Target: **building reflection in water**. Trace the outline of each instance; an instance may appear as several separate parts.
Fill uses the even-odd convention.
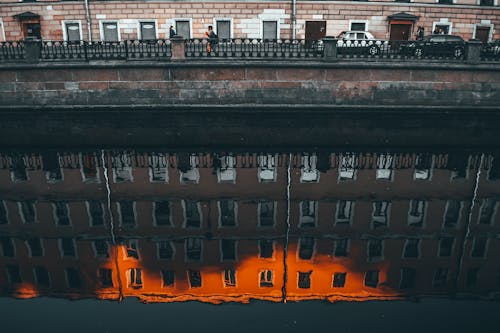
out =
[[[20,298],[50,296],[76,299],[88,297],[115,300],[134,296],[145,302],[165,302],[195,300],[216,303],[231,301],[242,302],[257,299],[279,302],[314,299],[345,300],[397,299],[427,295],[497,298],[500,290],[500,215],[497,211],[500,198],[500,156],[497,152],[425,153],[405,152],[379,153],[357,152],[271,153],[201,153],[105,150],[90,152],[3,152],[0,157],[0,286],[2,295]]]

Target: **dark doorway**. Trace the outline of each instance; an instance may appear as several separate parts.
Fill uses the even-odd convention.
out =
[[[390,41],[400,41],[407,40],[410,38],[412,25],[410,24],[391,24],[390,28]]]
[[[490,31],[490,27],[486,26],[476,26],[476,31],[475,38],[479,40],[484,43],[487,43],[489,40]]]
[[[326,35],[326,21],[306,21],[305,30],[305,39],[308,40],[319,40],[323,39]]]
[[[23,23],[23,33],[25,38],[32,38],[41,39],[41,30],[40,23]]]

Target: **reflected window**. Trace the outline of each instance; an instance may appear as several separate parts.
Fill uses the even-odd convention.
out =
[[[415,168],[414,179],[417,180],[427,180],[431,179],[431,176],[433,160],[432,155],[428,154],[418,154],[416,157],[415,164]]]
[[[163,270],[161,271],[162,279],[162,283],[163,287],[173,287],[175,282],[175,272],[172,270]]]
[[[29,201],[24,201],[18,202],[19,212],[23,223],[35,223],[36,221],[36,216],[35,201],[33,201],[27,200]]]
[[[125,153],[117,154],[112,157],[113,177],[115,183],[125,182],[129,182],[133,181],[131,159],[129,155]]]
[[[338,225],[350,225],[352,222],[354,205],[354,201],[340,200],[337,203],[336,211],[335,222]]]
[[[452,237],[442,237],[439,241],[439,251],[438,255],[441,257],[447,257],[451,256],[454,242],[454,238]]]
[[[236,285],[236,277],[235,275],[236,273],[235,269],[229,268],[224,270],[224,286],[227,287],[235,287]]]
[[[198,170],[199,162],[199,157],[196,155],[178,154],[177,159],[178,157],[178,167],[180,171],[180,182],[184,184],[191,183],[198,183],[200,178],[199,169]],[[179,33],[178,29],[177,31],[178,35]]]
[[[168,201],[155,201],[154,203],[153,201],[154,218],[154,222],[156,226],[170,226],[171,224],[171,215],[170,202]]]
[[[471,257],[481,258],[485,257],[486,253],[487,243],[488,240],[486,236],[475,236],[473,240],[472,250],[471,253]]]
[[[122,226],[127,228],[131,228],[136,226],[135,201],[119,201],[118,203],[120,222]]]
[[[0,200],[0,225],[9,223],[8,217],[8,213],[6,204],[4,200]]]
[[[301,201],[300,204],[300,214],[299,227],[315,227],[316,225],[317,218],[318,214],[318,202],[316,201]]]
[[[31,258],[32,257],[38,257],[43,256],[43,251],[42,240],[39,238],[31,238],[26,241],[26,242],[30,251]]]
[[[401,272],[400,289],[410,289],[415,288],[416,282],[416,270],[413,268],[403,267],[402,269],[401,267]]]
[[[52,183],[60,181],[64,178],[63,177],[60,160],[58,154],[54,152],[44,152],[42,155],[43,166],[43,170],[45,171],[46,178],[49,183]]]
[[[202,281],[201,272],[196,270],[189,270],[188,273],[189,281],[191,289],[192,288],[198,288],[202,286]]]
[[[35,280],[37,285],[41,287],[49,287],[50,285],[50,278],[48,270],[45,267],[41,266],[36,266],[34,269]]]
[[[419,248],[420,240],[418,239],[407,239],[404,246],[403,255],[404,258],[418,258],[419,256]]]
[[[189,238],[185,240],[186,248],[186,254],[187,260],[194,261],[199,261],[201,260],[202,250],[202,240],[198,238]]]
[[[96,257],[108,258],[109,256],[109,246],[107,241],[103,240],[95,240],[93,243],[94,248]]]
[[[354,180],[356,176],[357,158],[358,157],[353,154],[348,154],[350,155],[343,155],[340,157],[339,174],[339,180],[343,181],[344,180]]]
[[[161,259],[173,259],[175,251],[174,246],[171,241],[162,241],[157,243],[158,251],[158,258]]]
[[[392,180],[393,174],[393,156],[388,154],[379,154],[377,157],[376,179],[381,180]]]
[[[444,227],[455,228],[458,226],[461,214],[462,204],[460,201],[454,200],[448,200],[446,206],[444,218]]]
[[[8,277],[10,284],[17,284],[22,283],[22,281],[19,267],[18,265],[14,265],[8,264],[10,265],[6,265],[6,268]]]
[[[142,40],[149,41],[154,40],[157,38],[156,27],[156,22],[154,21],[141,21],[143,22],[139,22],[140,28],[140,39]]]
[[[339,239],[335,240],[334,247],[334,256],[337,257],[344,257],[348,256],[349,248],[349,239],[347,238],[343,238],[345,239]]]
[[[82,180],[85,182],[99,182],[99,176],[97,156],[93,153],[82,153],[81,158],[81,168]]]
[[[493,198],[486,198],[482,200],[479,219],[479,224],[485,224],[490,225],[493,223],[498,204],[497,200]]]
[[[447,284],[448,270],[447,268],[437,268],[435,272],[434,271],[433,283],[433,287],[443,287]]]
[[[74,239],[70,238],[60,238],[59,241],[61,253],[62,257],[76,257],[76,248],[75,244]]]
[[[479,268],[471,268],[467,270],[466,281],[466,287],[471,288],[471,287],[475,287],[477,284],[479,272]]]
[[[221,182],[235,182],[236,180],[236,158],[233,156],[229,155],[225,155],[225,156],[218,157],[218,161],[219,167],[218,165],[217,171],[218,181]]]
[[[168,182],[168,155],[160,153],[154,153],[148,157],[150,182],[164,182],[162,183]]]
[[[224,261],[232,261],[236,260],[237,254],[237,244],[236,240],[226,239],[222,239],[221,241],[220,239],[221,256],[221,260]]]
[[[90,222],[91,227],[92,226],[100,226],[104,225],[104,212],[103,203],[99,201],[87,201],[86,204]]]
[[[376,288],[378,286],[379,280],[379,271],[377,270],[370,270],[365,273],[364,285],[368,287]]]
[[[71,221],[70,217],[69,206],[67,202],[61,201],[54,201],[56,202],[52,202],[54,219],[57,225],[67,226],[71,225]]]
[[[311,260],[314,252],[315,243],[315,239],[312,237],[301,237],[299,240],[299,258],[305,260]]]
[[[274,241],[272,240],[266,239],[263,239],[259,240],[259,257],[262,258],[271,258],[273,257],[274,247]]]
[[[448,154],[448,167],[451,171],[451,180],[463,180],[468,178],[468,172],[470,160],[469,156],[463,153],[458,153],[454,154]]]
[[[368,261],[372,262],[382,260],[383,258],[383,240],[376,239],[372,239],[368,241]]]
[[[11,178],[13,182],[17,182],[26,181],[28,180],[28,175],[26,167],[26,162],[25,157],[21,156],[13,156],[15,157],[11,157],[10,166],[11,164],[10,172],[11,170]]]
[[[218,201],[219,213],[219,226],[225,227],[230,226],[236,226],[237,206],[236,201],[227,199],[225,200],[220,200]]]
[[[137,260],[139,260],[139,255],[138,242],[139,241],[130,239],[131,240],[126,240],[124,246],[125,244],[126,257],[129,258],[133,258]]]
[[[410,206],[408,214],[408,225],[414,227],[423,227],[426,205],[426,201],[422,200],[411,200],[410,202]]]
[[[142,279],[142,272],[140,268],[134,268],[127,270],[128,287],[130,288],[137,289],[142,288],[143,284]]]
[[[262,201],[260,202],[259,202],[257,207],[259,219],[258,222],[260,227],[271,227],[275,225],[275,221],[276,215],[275,213],[276,203],[275,201]]]
[[[389,222],[390,202],[388,201],[375,201],[374,203],[373,201],[372,223],[372,228],[375,229],[383,227],[387,227]]]
[[[313,272],[298,272],[298,288],[303,289],[309,289],[311,286],[311,273]]]
[[[319,172],[317,169],[317,157],[314,153],[313,155],[303,155],[301,158],[302,165],[301,172],[301,176],[300,181],[304,183],[317,182],[319,181]]]
[[[182,201],[182,205],[184,212],[184,226],[187,228],[200,228],[201,224],[201,208],[199,203],[195,201],[188,200],[184,200]]]
[[[110,269],[105,268],[101,268],[98,270],[98,274],[100,285],[100,286],[104,288],[113,287],[112,272],[112,270]]]
[[[496,180],[500,179],[500,154],[497,153],[492,156],[492,159],[488,174],[488,180]]]
[[[15,253],[15,248],[13,242],[13,240],[9,237],[0,237],[0,243],[2,252],[2,256],[7,257],[14,257]]]
[[[258,178],[260,182],[275,182],[277,174],[276,167],[276,161],[277,157],[269,154],[265,155],[258,155]]]
[[[346,272],[335,272],[333,276],[333,287],[336,288],[342,288],[345,286],[346,278]]]
[[[271,270],[264,270],[259,273],[259,283],[260,287],[273,287],[273,271]]]
[[[79,270],[75,268],[70,267],[65,269],[66,278],[67,282],[69,288],[73,288],[76,289],[81,288],[82,284]]]

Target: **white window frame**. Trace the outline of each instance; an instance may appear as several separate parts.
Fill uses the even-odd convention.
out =
[[[198,184],[200,180],[199,165],[199,156],[194,154],[189,156],[190,163],[191,169],[186,172],[183,172],[179,171],[179,180],[181,184]],[[183,180],[183,175],[186,174],[190,173],[191,171],[194,175],[195,180]]]
[[[6,41],[5,28],[2,18],[0,16],[0,37],[2,37],[2,41]]]
[[[138,239],[126,239],[126,242],[122,248],[123,250],[123,256],[124,260],[139,261],[142,259],[141,252],[139,248],[139,243]],[[130,246],[130,248],[134,248],[130,245],[133,243],[135,243],[135,250],[137,254],[137,259],[128,255],[128,251],[127,250]]]
[[[385,243],[384,239],[368,239],[367,241],[366,254],[367,262],[373,263],[376,262],[383,261],[385,257],[384,255],[385,253]],[[370,246],[369,245],[371,241],[380,241],[381,243],[381,255],[378,257],[376,257],[370,258],[369,254],[370,254],[369,250]]]
[[[87,212],[89,219],[89,226],[94,227],[98,227],[93,224],[93,218],[90,211],[90,205],[89,201],[85,201]],[[104,206],[102,201],[96,200],[101,206],[102,210],[102,214],[103,224],[102,226],[105,226],[106,221],[105,220],[105,211]]]
[[[235,224],[231,226],[224,226],[221,224],[222,220],[221,200],[219,200],[217,201],[218,213],[218,227],[221,228],[235,228],[239,226],[238,219],[238,201],[233,199],[221,199],[224,200],[230,200],[234,202],[234,206],[233,210],[235,222]]]
[[[452,35],[453,33],[452,27],[453,28],[452,22],[445,18],[441,18],[440,21],[437,22],[433,22],[432,27],[431,33],[433,33],[436,27],[436,25],[446,25],[449,27],[448,30],[448,35]],[[453,0],[453,3],[455,3],[455,0]],[[435,1],[438,3],[438,0]]]
[[[86,183],[100,183],[100,170],[97,158],[97,156],[94,156],[94,157],[96,164],[96,177],[94,178],[87,178],[85,175],[83,168],[84,168],[83,161],[83,153],[79,153],[80,171],[82,177],[82,181]]]
[[[237,275],[237,269],[235,268],[225,268],[222,272],[221,277],[222,275],[223,285],[226,288],[233,288],[237,287],[237,280],[238,282]],[[227,282],[226,277],[226,271],[230,271],[230,270],[234,271],[234,285],[229,284],[225,283]]]
[[[173,227],[172,210],[172,202],[169,200],[162,200],[168,202],[169,210],[169,219],[170,225],[158,225],[157,222],[156,214],[155,213],[156,209],[157,201],[153,201],[152,210],[153,221],[153,225],[163,227]]]
[[[417,181],[428,181],[432,180],[434,166],[435,160],[435,155],[432,155],[430,168],[426,169],[419,169],[415,167],[413,175],[413,179]],[[417,176],[422,173],[425,172],[427,173],[427,177],[425,178],[420,177],[422,176]],[[415,160],[415,165],[417,161],[418,160]],[[415,158],[418,159],[418,156]]]
[[[187,228],[187,223],[186,204],[186,200],[182,200],[181,203],[181,204],[183,211],[183,227],[184,229]],[[196,200],[196,204],[198,212],[200,219],[200,227],[198,228],[202,228],[203,224],[203,216],[200,202]],[[191,201],[193,200],[188,200]]]
[[[317,252],[317,249],[318,243],[315,238],[315,237],[304,236],[298,238],[297,243],[296,260],[299,261],[312,262],[315,260],[315,256]],[[304,259],[300,258],[301,244],[301,240],[305,238],[309,238],[313,239],[313,245],[311,257],[310,259]]]
[[[351,29],[352,25],[352,23],[364,23],[365,25],[365,30],[363,31],[368,32],[369,30],[369,20],[358,20],[352,19],[354,20],[349,20],[348,27],[347,31],[355,31]]]
[[[123,160],[127,160],[128,163],[125,167],[125,165],[120,169],[125,170],[130,174],[129,180],[117,180],[117,168],[113,166],[112,165],[113,177],[113,182],[116,183],[123,183],[134,182],[133,168],[132,165],[131,159],[129,155],[125,153],[121,153],[120,152],[120,157],[116,156],[113,156],[112,159],[119,158],[121,161],[122,157],[121,156],[125,156]]]
[[[462,212],[464,207],[464,203],[463,202],[459,200],[459,208],[458,215],[456,223],[455,229],[458,229],[461,223],[462,217]],[[445,225],[446,219],[445,221],[447,211],[449,207],[450,203],[450,201],[457,201],[455,200],[447,200],[446,202],[444,211],[442,217],[442,228],[449,228],[445,226]]]
[[[61,22],[63,33],[63,39],[66,43],[68,40],[66,24],[77,24],[79,25],[79,29],[80,41],[83,40],[83,34],[81,20],[62,20]]]
[[[148,156],[148,161],[150,164],[148,168],[149,178],[150,183],[164,183],[168,184],[169,182],[169,156],[170,155],[166,154],[156,153],[158,154],[152,154]],[[153,172],[154,168],[150,165],[153,164],[155,158],[159,159],[164,158],[166,163],[165,170],[165,181],[158,181],[153,179]],[[139,30],[140,28],[140,21],[139,24]],[[158,36],[158,31],[157,34]]]
[[[302,183],[318,183],[320,179],[320,173],[318,169],[317,168],[318,158],[316,154],[303,154],[301,157],[301,165],[302,163],[300,181]],[[312,180],[308,180],[304,179],[304,178],[306,174],[311,174],[316,178]],[[307,168],[306,166],[307,163]]]
[[[394,179],[394,155],[390,154],[384,154],[378,154],[376,160],[376,165],[377,165],[375,178],[377,179],[375,180],[388,181],[393,181]],[[386,161],[383,164],[382,161]]]
[[[277,176],[277,171],[276,164],[277,166],[278,157],[277,155],[267,154],[261,154],[257,156],[258,168],[257,176],[259,181],[260,182],[265,183],[276,182]],[[264,179],[261,177],[261,173],[267,171],[272,172],[272,179]]]
[[[435,0],[435,3],[438,4],[442,5],[445,6],[450,4],[440,4],[439,1],[440,0]],[[456,2],[456,0],[452,0],[452,4],[455,4]],[[433,32],[434,30],[434,25],[433,27]],[[451,35],[451,32],[450,33]]]
[[[189,37],[185,36],[181,36],[184,37],[186,40],[187,38],[192,39],[193,37],[193,29],[192,18],[178,17],[174,18],[173,17],[170,21],[170,25],[168,26],[172,25],[176,31],[176,33],[178,33],[176,23],[178,21],[189,21],[190,35]]]
[[[422,219],[422,227],[420,228],[424,228],[426,225],[426,219],[428,203],[430,203],[426,200],[416,199],[412,199],[409,201],[409,205],[407,221],[408,226],[410,226],[413,224],[409,222],[413,219],[415,219],[415,216],[412,216],[411,213],[412,205],[412,201],[422,202],[423,207],[422,208],[421,221]]]
[[[120,226],[123,226],[123,219],[121,211],[121,204],[118,200],[116,203],[117,204],[119,220]],[[132,207],[134,216],[135,226],[136,228],[137,226],[137,217],[136,204],[136,200],[132,201]]]
[[[203,262],[204,254],[204,245],[203,239],[202,239],[198,237],[189,237],[185,239],[184,244],[184,262]],[[188,242],[191,240],[196,240],[200,242],[200,256],[198,260],[195,260],[188,258]]]
[[[474,23],[473,34],[472,38],[475,39],[476,37],[476,33],[477,27],[488,27],[489,29],[488,42],[491,42],[493,37],[494,25],[495,24],[477,23],[475,25]],[[495,0],[495,6],[497,5]]]
[[[143,287],[144,285],[144,278],[143,271],[141,268],[133,267],[128,269],[127,269],[126,273],[127,283],[127,287],[129,288],[138,289]],[[134,276],[136,279],[134,280],[137,280],[137,272],[140,272],[141,280],[141,284],[136,283],[136,281],[132,281],[131,278],[131,273],[133,269],[135,271]]]
[[[280,39],[281,34],[280,19],[279,17],[267,17],[265,18],[261,18],[260,21],[260,39],[264,39],[263,32],[263,27],[264,21],[274,21],[277,23],[276,34],[277,34],[276,39]]]
[[[348,225],[352,225],[354,213],[355,201],[353,200],[338,200],[336,205],[335,216],[335,224],[341,223],[339,224],[345,224],[347,220]],[[339,206],[342,201],[346,202],[346,207],[348,202],[350,206],[349,209],[349,215],[348,219],[339,219],[338,217],[338,213],[340,209]]]
[[[338,181],[341,182],[348,181],[352,181],[356,180],[357,174],[357,169],[355,168],[357,156],[353,154],[348,154],[344,155],[340,155],[339,157],[338,174]],[[352,177],[346,177],[346,175],[350,175],[351,173],[352,171]],[[347,167],[349,164],[350,161],[352,167]]]
[[[42,252],[41,256],[42,258],[45,254],[46,253],[44,245],[43,238],[39,237],[36,237],[39,239],[40,243],[41,250]],[[31,247],[26,239],[25,244],[29,251],[29,257],[33,258],[32,248]]]
[[[22,202],[20,201],[17,202],[18,206],[18,209],[21,220],[24,223],[22,224],[27,224],[26,219],[24,215],[24,213],[22,209]],[[37,215],[37,201],[32,201],[34,210],[34,222],[32,223],[36,223],[38,222]]]
[[[104,42],[104,23],[116,23],[117,27],[118,42],[122,41],[121,40],[121,34],[120,30],[121,30],[119,22],[119,20],[109,20],[105,19],[107,20],[100,20],[99,23],[100,37],[100,41]]]
[[[236,169],[237,161],[237,157],[232,155],[233,154],[226,154],[228,155],[224,155],[216,157],[220,161],[221,165],[217,170],[217,178],[219,183],[236,183],[237,172]],[[223,174],[227,174],[226,173],[230,175],[231,179],[222,179]]]
[[[139,40],[142,40],[143,38],[142,39],[141,23],[152,22],[154,22],[155,32],[155,39],[159,39],[159,37],[158,24],[157,19],[138,19],[137,22],[137,36]]]
[[[52,202],[52,208],[54,221],[57,226],[64,227],[69,227],[73,225],[72,218],[71,220],[71,215],[70,206],[68,202],[64,202],[65,206],[66,204],[67,216],[68,214],[69,225],[59,225],[59,219],[57,215],[57,207],[55,202]]]
[[[379,216],[375,215],[376,211],[376,202],[381,202],[383,206],[384,204],[386,205],[385,212],[385,216],[381,217],[385,217],[386,223],[385,227],[389,228],[390,224],[391,210],[392,206],[392,202],[387,200],[380,200],[372,202],[371,224],[371,228],[375,230],[375,226],[374,224],[375,220],[379,219],[379,221],[381,216]]]
[[[306,202],[310,204],[312,202],[314,206],[314,218],[313,216],[314,222],[314,228],[318,226],[319,206],[319,205],[318,201],[314,200],[304,200],[299,202],[299,213],[300,211],[299,220],[299,227],[304,227],[303,224],[308,223],[310,222],[303,222],[302,220],[304,216],[303,214],[303,210],[302,206],[304,202]],[[306,216],[309,217],[309,215]]]
[[[497,6],[498,4],[498,0],[494,0],[494,2],[493,6]],[[477,0],[476,4],[479,6],[480,6],[480,4],[481,0]],[[483,6],[486,7],[488,6]]]
[[[234,35],[234,29],[233,22],[233,18],[225,17],[217,17],[213,18],[213,25],[214,31],[218,36],[219,34],[219,32],[217,30],[217,21],[230,21],[230,34],[229,38],[232,39]],[[220,39],[220,36],[219,37]]]
[[[258,202],[257,207],[257,211],[258,227],[265,228],[273,228],[276,226],[277,206],[277,201],[271,201],[273,203],[273,224],[268,226],[262,226],[261,221],[261,216],[262,202]],[[265,202],[269,202],[271,200],[267,201]]]

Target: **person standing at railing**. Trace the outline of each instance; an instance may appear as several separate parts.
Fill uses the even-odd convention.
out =
[[[175,36],[176,35],[176,31],[175,31],[173,26],[171,25],[169,29],[169,38],[171,38]]]
[[[423,40],[424,34],[425,36],[424,27],[420,26],[419,26],[416,34],[416,40]]]
[[[216,48],[218,43],[218,37],[213,30],[213,26],[209,25],[211,26],[208,26],[208,31],[204,33],[208,39],[207,46],[207,53],[216,52]]]

